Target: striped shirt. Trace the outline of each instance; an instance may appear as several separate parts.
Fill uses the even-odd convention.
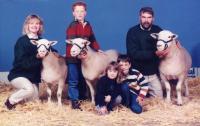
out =
[[[133,70],[130,70],[128,75],[127,75],[125,80],[122,82],[128,83],[129,85],[130,90],[131,92],[144,98],[147,94],[149,87],[149,86],[143,75],[137,70],[135,69],[131,69]]]

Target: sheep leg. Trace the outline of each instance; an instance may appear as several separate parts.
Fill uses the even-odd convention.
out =
[[[47,90],[48,98],[48,104],[52,103],[51,102],[51,97],[52,93],[50,88],[51,87],[47,86]]]
[[[87,80],[86,81],[86,82],[89,87],[91,95],[92,103],[93,104],[95,104],[95,97],[94,99],[95,95],[94,97],[95,94],[94,89],[91,82]]]
[[[178,105],[182,105],[183,101],[182,103],[181,91],[181,87],[183,82],[183,78],[179,78],[176,88],[177,96],[177,103]]]
[[[171,88],[170,84],[166,79],[164,82],[166,90],[167,96],[167,102],[170,103],[171,103]]]
[[[64,83],[63,79],[62,81],[59,81],[58,85],[57,96],[58,102],[58,106],[62,106],[61,98],[62,96],[62,92],[64,84]]]
[[[185,88],[185,96],[189,96],[188,81],[186,78],[184,82]]]

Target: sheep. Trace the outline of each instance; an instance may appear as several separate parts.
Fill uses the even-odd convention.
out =
[[[172,80],[177,79],[176,91],[177,95],[177,103],[178,105],[182,105],[183,103],[181,95],[181,87],[184,82],[185,88],[185,95],[187,96],[189,95],[187,79],[187,74],[189,69],[190,69],[192,62],[190,54],[188,53],[186,49],[181,46],[179,41],[177,39],[178,35],[174,34],[171,32],[167,30],[164,30],[158,33],[152,33],[151,36],[155,39],[157,40],[157,49],[156,54],[161,58],[159,67],[160,75],[160,76],[164,83],[166,88],[167,98],[167,102],[171,103],[171,99],[170,96],[171,96],[170,92],[171,90],[169,80]]]
[[[49,41],[46,39],[41,39],[37,41],[33,40],[31,42],[36,45],[37,45],[37,49],[38,53],[37,52],[37,57],[42,59],[42,65],[43,67],[41,73],[41,81],[48,85],[47,87],[48,99],[48,103],[52,102],[51,101],[51,90],[50,88],[51,84],[58,84],[57,96],[58,102],[58,106],[62,106],[61,100],[62,92],[65,82],[67,75],[67,68],[65,60],[66,59],[60,56],[56,53],[51,51],[51,46],[55,45],[58,42],[56,41]]]
[[[97,52],[92,49],[89,45],[90,45],[90,42],[87,40],[80,38],[74,38],[76,39],[66,40],[66,42],[71,44],[73,45],[70,51],[71,55],[74,57],[78,56],[78,57],[81,61],[81,66],[82,72],[87,84],[89,87],[91,95],[92,103],[93,105],[95,102],[95,89],[96,83],[99,78],[99,77],[103,75],[106,68],[108,64],[112,61],[117,61],[118,54],[117,51],[113,50],[108,50],[104,52]]]

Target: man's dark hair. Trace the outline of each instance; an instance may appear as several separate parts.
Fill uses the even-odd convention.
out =
[[[140,15],[143,13],[147,12],[148,13],[152,15],[153,16],[154,16],[154,12],[152,8],[153,7],[142,7],[140,10]]]

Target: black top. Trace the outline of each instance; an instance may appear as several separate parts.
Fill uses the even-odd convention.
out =
[[[111,100],[114,100],[119,94],[120,96],[120,84],[117,84],[116,80],[110,79],[106,76],[102,76],[104,77],[101,77],[97,83],[96,93],[95,100],[95,104],[100,106],[104,106],[105,104],[105,96],[109,95],[111,96]]]
[[[138,70],[144,75],[151,75],[159,72],[158,71],[159,60],[155,53],[156,49],[156,40],[151,37],[150,34],[153,33],[157,33],[161,31],[162,30],[159,26],[153,25],[152,26],[150,30],[145,30],[141,29],[139,24],[135,26],[131,28],[130,28],[127,34],[126,43],[127,51],[127,55],[130,57],[132,65],[133,68]]]
[[[25,36],[20,37],[17,41],[15,45],[14,52],[14,58],[13,67],[10,71],[9,75],[8,76],[8,80],[10,81],[18,77],[24,77],[28,79],[33,83],[39,83],[41,78],[41,68],[42,64],[41,60],[36,58],[37,50],[37,46],[32,44],[30,41],[30,40],[27,35],[23,35]]]

